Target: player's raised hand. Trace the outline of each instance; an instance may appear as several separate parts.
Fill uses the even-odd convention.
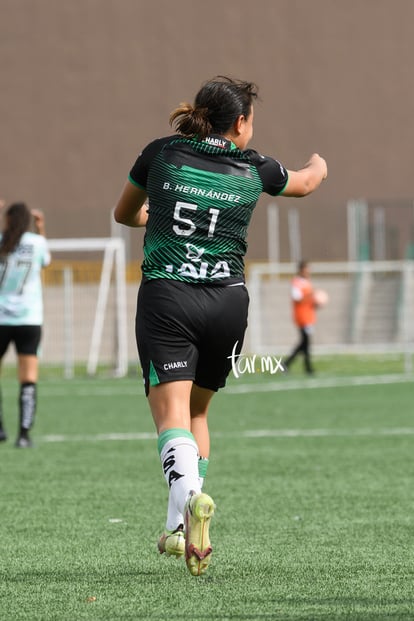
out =
[[[42,211],[36,209],[32,209],[31,214],[34,219],[34,223],[36,231],[38,234],[43,235],[45,234],[45,222],[44,215]]]

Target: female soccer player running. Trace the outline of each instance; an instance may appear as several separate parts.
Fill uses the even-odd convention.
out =
[[[158,434],[158,449],[169,492],[166,527],[158,543],[159,551],[179,557],[185,554],[187,565],[193,576],[204,573],[212,559],[208,525],[216,507],[210,496],[202,492],[202,483],[206,473],[210,447],[207,415],[211,398],[218,389],[224,387],[231,368],[230,352],[240,353],[247,324],[248,296],[244,281],[244,259],[248,226],[260,193],[299,197],[313,192],[327,176],[326,161],[317,154],[313,154],[303,168],[297,171],[289,171],[278,161],[246,148],[253,135],[253,103],[257,97],[257,87],[252,83],[219,76],[205,83],[196,95],[194,104],[182,104],[170,115],[170,122],[177,134],[155,140],[145,147],[133,166],[114,212],[115,221],[132,227],[145,226],[143,274],[137,301],[136,332],[138,350],[149,404]]]

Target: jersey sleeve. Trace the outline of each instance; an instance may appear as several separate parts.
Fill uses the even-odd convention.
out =
[[[255,151],[250,151],[250,157],[256,168],[261,179],[263,187],[263,192],[273,196],[280,194],[284,189],[288,181],[288,171],[279,161],[267,156],[261,155]]]
[[[160,138],[153,141],[145,147],[136,160],[129,173],[128,178],[131,183],[145,190],[147,183],[147,179],[150,166],[153,160],[167,142],[171,141],[172,137],[165,138]]]

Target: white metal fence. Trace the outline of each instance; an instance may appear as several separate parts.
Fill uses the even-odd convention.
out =
[[[88,373],[93,374],[99,365],[110,366],[116,375],[125,375],[129,365],[138,366],[134,326],[138,282],[126,283],[123,242],[105,241],[100,243],[101,262],[99,279],[95,275],[89,279],[85,268],[82,280],[74,278],[72,268],[64,263],[52,269],[62,272],[58,281],[44,285],[45,320],[41,356],[42,363],[62,367],[65,377],[71,377],[77,364],[84,365]],[[329,295],[329,304],[319,311],[313,342],[314,353],[400,352],[406,356],[406,368],[410,369],[414,344],[414,261],[319,263],[311,264],[312,280],[315,287],[326,289]],[[297,265],[292,263],[253,263],[248,268],[248,286],[250,297],[249,323],[244,346],[244,353],[287,355],[297,339],[297,330],[292,321],[290,284]],[[55,259],[62,248],[60,243],[51,245]],[[14,352],[9,351],[5,362],[14,356]]]
[[[409,261],[317,263],[311,265],[313,286],[326,290],[329,295],[329,304],[318,311],[318,318],[314,339],[315,352],[324,353],[367,352],[371,351],[402,352],[407,356],[407,365],[411,364],[411,356],[414,346],[414,323],[412,319],[414,304],[414,261]],[[248,285],[251,300],[249,326],[245,343],[245,350],[259,354],[275,353],[285,356],[297,338],[296,329],[293,324],[290,297],[290,283],[296,269],[296,264],[263,263],[250,265]]]

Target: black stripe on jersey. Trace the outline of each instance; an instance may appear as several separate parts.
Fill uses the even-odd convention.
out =
[[[250,163],[234,159],[230,156],[226,156],[220,148],[218,158],[216,154],[211,154],[207,152],[200,153],[194,149],[193,145],[182,143],[184,142],[176,142],[165,145],[163,151],[163,155],[166,162],[180,168],[184,166],[213,173],[225,174],[242,177],[252,178],[252,173],[250,167]]]

